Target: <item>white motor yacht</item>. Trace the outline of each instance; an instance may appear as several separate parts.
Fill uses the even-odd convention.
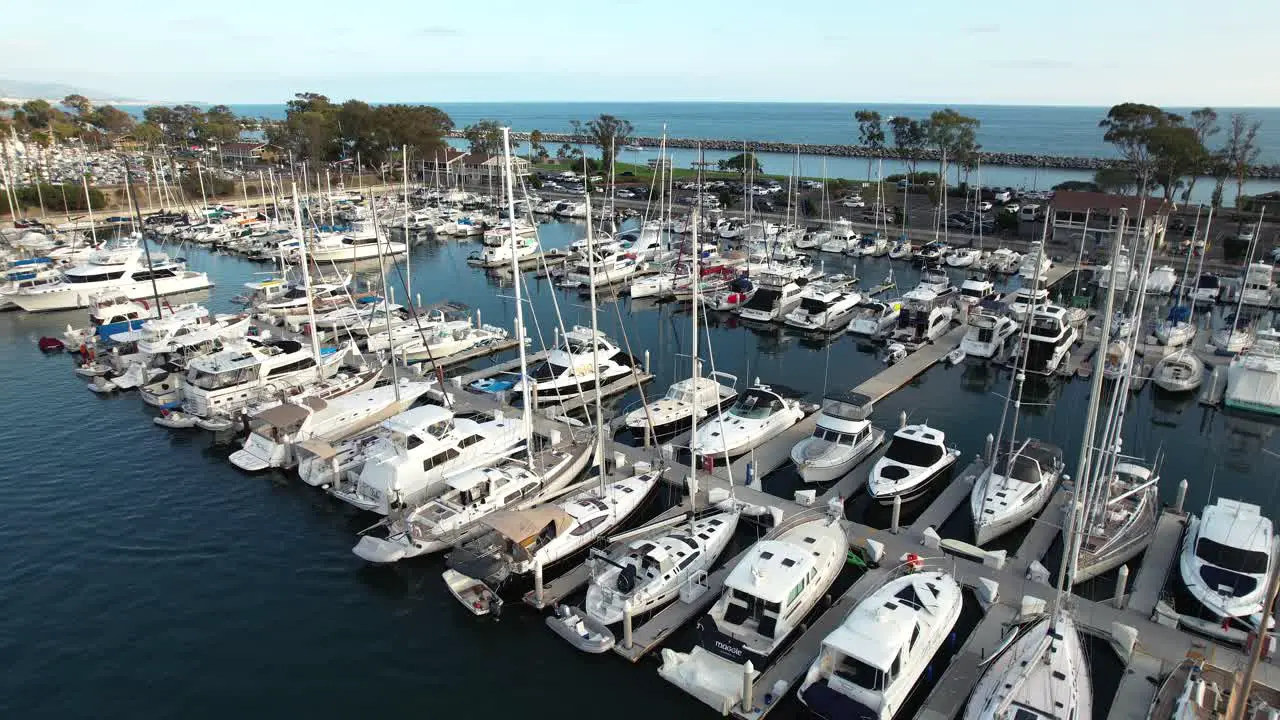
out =
[[[63,271],[61,282],[51,282],[17,289],[6,297],[21,309],[31,312],[51,311],[88,307],[92,297],[108,290],[113,295],[123,295],[135,300],[205,289],[213,285],[206,273],[190,271],[182,261],[171,260],[165,255],[152,252],[149,265],[142,249],[131,243],[114,248],[94,251],[85,264],[74,266]]]
[[[1042,249],[1041,243],[1037,241],[1031,243],[1026,253],[1024,253],[1018,270],[1019,275],[1025,280],[1030,281],[1038,279],[1041,283],[1048,279],[1047,274],[1052,265],[1050,258]]]
[[[981,545],[1001,536],[1035,516],[1048,502],[1056,488],[1064,467],[1061,448],[1033,439],[1024,439],[1012,454],[1005,453],[997,457],[994,463],[984,469],[973,486],[970,502],[975,543]]]
[[[539,400],[553,400],[572,397],[593,390],[597,382],[606,385],[632,372],[633,360],[602,333],[595,333],[588,327],[575,326],[562,337],[559,345],[548,354],[546,359],[531,369],[528,377],[517,382],[512,391],[517,393],[522,391],[524,382],[532,383],[532,395]],[[595,367],[597,353],[600,367]]]
[[[621,526],[659,486],[661,471],[647,471],[579,492],[564,500],[519,511],[503,511],[491,514],[481,521],[488,531],[455,547],[446,558],[449,568],[484,583],[495,592],[511,577],[533,573],[536,567],[547,568],[591,546],[601,537]]]
[[[660,675],[725,715],[742,700],[743,664],[748,661],[763,669],[771,656],[777,652],[827,592],[846,560],[847,540],[838,522],[819,517],[788,528],[773,538],[757,542],[734,567],[725,580],[725,591],[699,623],[699,642],[689,654],[663,648]]]
[[[1224,404],[1229,408],[1268,415],[1280,415],[1280,332],[1260,329],[1252,346],[1232,360],[1227,369],[1227,387],[1223,399]]]
[[[1221,282],[1218,275],[1211,273],[1203,273],[1198,277],[1196,287],[1192,296],[1195,302],[1199,304],[1211,304],[1216,302],[1219,298],[1221,287]]]
[[[589,616],[606,625],[622,622],[626,604],[634,616],[657,610],[673,600],[702,573],[707,573],[728,545],[738,524],[740,511],[734,510],[727,512],[716,512],[697,519],[687,525],[681,524],[656,537],[647,537],[630,541],[614,555],[595,558],[595,570],[587,590],[584,608]]]
[[[958,621],[963,605],[962,588],[952,575],[932,570],[907,574],[890,580],[859,601],[840,626],[824,638],[819,656],[810,667],[798,692],[799,699],[819,717],[893,720]]]
[[[844,285],[820,281],[816,281],[807,284],[801,292],[800,304],[783,318],[786,325],[806,330],[832,332],[845,329],[862,299],[860,294]]]
[[[700,424],[704,419],[720,412],[737,398],[736,377],[727,373],[713,372],[708,377],[686,378],[673,383],[664,396],[628,413],[625,417],[625,423],[635,438],[643,438],[647,431],[651,439],[667,438],[679,432],[689,429],[695,415]]]
[[[893,340],[900,344],[918,346],[936,340],[948,331],[955,314],[955,309],[941,300],[935,293],[928,289],[916,288],[902,295],[902,306],[893,335]]]
[[[978,308],[969,314],[967,331],[961,341],[960,348],[966,355],[986,359],[994,358],[1000,351],[1019,331],[1019,326],[1013,319],[994,311]]]
[[[1206,507],[1201,516],[1191,515],[1184,538],[1179,563],[1182,580],[1191,594],[1207,611],[1206,621],[1221,624],[1230,620],[1254,631],[1261,626],[1267,581],[1276,563],[1272,520],[1261,514],[1259,506],[1231,499],[1219,498],[1216,503]]]
[[[1022,255],[1008,248],[1001,247],[992,252],[987,261],[987,269],[998,274],[1009,275],[1018,272],[1022,263]]]
[[[1178,284],[1179,277],[1172,266],[1163,265],[1155,268],[1149,272],[1144,291],[1149,294],[1167,295],[1171,293]]]
[[[190,322],[168,322],[168,315],[157,324],[157,320],[148,320],[139,330],[111,335],[112,340],[119,343],[135,341],[138,352],[148,355],[158,355],[178,352],[209,343],[244,337],[249,330],[250,318],[246,315],[219,315],[209,318],[206,311],[204,315]]]
[[[864,300],[855,311],[846,330],[852,334],[872,338],[877,338],[890,332],[896,327],[902,306],[901,301],[890,301]]]
[[[1274,288],[1273,273],[1273,265],[1261,262],[1249,263],[1244,276],[1240,292],[1242,304],[1257,307],[1268,307],[1271,303]]]
[[[766,274],[759,277],[755,282],[756,289],[752,297],[738,308],[737,312],[745,319],[761,322],[767,322],[782,319],[801,302],[802,287],[793,279],[775,274]]]
[[[264,394],[273,394],[335,374],[350,348],[346,346],[336,351],[322,349],[320,358],[315,357],[311,349],[296,341],[279,339],[260,340],[248,337],[224,344],[223,350],[190,359],[181,386],[183,411],[198,416],[227,415],[240,408],[255,402]]]
[[[940,268],[925,268],[921,273],[918,283],[915,289],[930,292],[939,298],[945,298],[957,292],[958,288],[953,284],[949,275]]]
[[[352,262],[379,258],[380,253],[383,257],[393,257],[407,253],[407,245],[384,237],[380,240],[375,236],[371,225],[357,223],[358,228],[348,233],[321,234],[314,242],[309,243],[306,249],[309,260],[318,263],[341,262]]]
[[[1043,375],[1050,375],[1058,371],[1078,337],[1076,330],[1069,322],[1066,310],[1060,306],[1049,304],[1037,309],[1031,319],[1025,345],[1027,356],[1025,366],[1027,371]]]
[[[971,306],[995,299],[997,295],[994,284],[986,273],[971,273],[963,282],[960,287],[958,300]]]
[[[1008,304],[1010,316],[1018,323],[1024,323],[1027,313],[1034,309],[1042,307],[1048,304],[1048,289],[1042,288],[1033,291],[1030,287],[1022,287],[1017,290]]]
[[[1161,389],[1171,392],[1189,392],[1199,388],[1203,380],[1204,364],[1195,353],[1187,349],[1181,349],[1161,358],[1154,368],[1152,380]]]
[[[564,287],[590,287],[594,283],[596,287],[606,286],[626,282],[640,270],[638,261],[632,254],[619,250],[608,250],[597,247],[595,251],[594,264],[594,275],[590,265],[584,260],[577,263],[565,273],[560,284]]]
[[[1136,271],[1133,266],[1126,249],[1122,247],[1118,251],[1114,271],[1116,275],[1116,291],[1121,292],[1126,291],[1136,278]],[[1111,281],[1112,267],[1110,263],[1097,268],[1094,273],[1094,278],[1100,289],[1108,289]]]
[[[272,468],[292,468],[300,459],[294,447],[313,440],[334,443],[403,411],[434,387],[434,383],[422,382],[401,378],[399,384],[360,389],[326,400],[315,397],[302,398],[297,402],[286,402],[260,410],[249,417],[250,434],[244,441],[242,449],[231,454],[230,462],[243,470],[254,472]]]
[[[330,463],[318,459],[305,467],[300,464],[299,474],[309,485],[326,485],[333,496],[360,509],[386,515],[396,508],[417,506],[443,493],[447,478],[470,469],[492,465],[522,449],[524,441],[518,421],[502,418],[481,422],[456,415],[450,410],[434,404],[411,409],[386,420],[374,432],[356,436],[325,450],[321,455],[332,455]]]
[[[88,314],[89,326],[75,329],[70,323],[66,326],[62,339],[69,348],[74,348],[95,338],[108,339],[114,334],[135,330],[157,314],[145,301],[136,301],[123,294],[107,291],[90,297]],[[168,314],[170,309],[162,307],[159,311],[160,315]]]
[[[714,458],[718,461],[727,458],[731,459],[747,452],[783,432],[801,420],[805,413],[798,400],[785,398],[769,385],[759,384],[758,379],[756,384],[743,391],[728,410],[719,414],[716,418],[699,427],[690,444],[690,449],[701,456]]]
[[[895,432],[883,456],[873,465],[867,480],[867,494],[882,505],[892,505],[895,497],[900,497],[904,502],[916,499],[928,491],[935,480],[943,475],[954,464],[960,453],[955,449],[948,449],[945,444],[945,432],[925,424],[905,425]]]
[[[8,297],[21,289],[62,282],[62,273],[53,261],[46,257],[39,257],[14,260],[10,261],[0,278],[0,310],[18,307]]]
[[[850,393],[824,397],[813,434],[797,443],[791,450],[791,459],[805,483],[825,483],[841,478],[867,457],[884,441],[884,431],[873,426],[869,419],[873,409],[872,401],[866,396]]]

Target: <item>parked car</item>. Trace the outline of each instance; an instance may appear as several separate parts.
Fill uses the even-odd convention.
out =
[[[1008,203],[1013,199],[1012,192],[1007,189],[996,191],[993,195],[994,202],[1004,203]]]
[[[1016,202],[1006,202],[1003,206],[1003,210],[1007,212],[1018,213],[1021,208],[1020,204]]]
[[[856,195],[847,197],[838,202],[839,205],[848,208],[861,208],[867,206],[861,197]]]
[[[983,201],[977,202],[977,209],[981,212],[985,213],[991,211],[993,206],[991,202]]]
[[[1019,212],[1019,219],[1025,221],[1032,221],[1040,219],[1043,217],[1040,206],[1036,204],[1027,204],[1022,206]]]

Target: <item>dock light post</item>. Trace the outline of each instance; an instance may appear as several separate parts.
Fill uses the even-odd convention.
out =
[[[623,648],[630,649],[633,643],[633,610],[631,600],[627,598],[623,605]]]

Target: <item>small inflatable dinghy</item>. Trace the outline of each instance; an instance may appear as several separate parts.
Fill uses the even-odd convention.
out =
[[[546,623],[554,632],[579,650],[587,653],[598,654],[606,652],[613,648],[616,640],[608,627],[580,609],[559,604],[553,614],[546,618]]]
[[[159,416],[154,418],[153,422],[158,425],[172,429],[185,429],[195,427],[199,419],[195,416],[182,412],[167,412]]]

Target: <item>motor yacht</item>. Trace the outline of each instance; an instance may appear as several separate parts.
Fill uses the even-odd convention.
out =
[[[1008,248],[1001,247],[992,252],[987,261],[986,266],[989,271],[999,274],[1008,275],[1018,272],[1022,263],[1022,255]]]
[[[1253,262],[1248,265],[1242,283],[1240,294],[1241,304],[1257,307],[1266,307],[1270,306],[1275,285],[1273,279],[1273,265],[1261,262]]]
[[[1136,270],[1132,267],[1132,263],[1126,249],[1122,247],[1117,252],[1114,271],[1116,278],[1116,291],[1121,292],[1126,291],[1136,278]],[[1109,263],[1097,268],[1094,273],[1094,278],[1100,289],[1108,289],[1111,281],[1112,265]]]
[[[1237,629],[1256,630],[1261,626],[1267,581],[1276,563],[1272,520],[1261,514],[1259,506],[1221,497],[1215,503],[1206,507],[1201,515],[1190,517],[1180,553],[1179,566],[1182,580],[1190,593],[1206,612],[1202,614],[1205,621],[1219,625],[1236,625]]]
[[[690,428],[694,416],[701,423],[704,419],[717,414],[736,400],[738,394],[735,388],[737,381],[735,376],[720,372],[712,372],[708,377],[686,378],[673,383],[664,396],[630,412],[625,417],[625,423],[633,436],[643,439],[647,432],[652,440],[663,439]]]
[[[1026,338],[1025,349],[1027,356],[1025,367],[1028,372],[1044,375],[1050,375],[1058,371],[1078,337],[1076,330],[1068,322],[1066,310],[1060,306],[1049,304],[1038,308],[1032,316]]]
[[[1179,279],[1174,267],[1163,265],[1155,268],[1150,271],[1143,291],[1149,294],[1166,295],[1171,293],[1178,284]]]
[[[1037,279],[1041,282],[1047,281],[1047,275],[1052,263],[1040,242],[1036,241],[1031,243],[1026,253],[1023,254],[1018,270],[1019,275],[1025,280],[1032,281]]]
[[[565,273],[560,283],[562,287],[589,287],[593,284],[597,287],[612,285],[627,281],[639,271],[639,264],[635,256],[621,250],[609,251],[596,247],[594,259],[594,275],[591,266],[587,261],[580,261]]]
[[[114,248],[95,251],[89,255],[87,263],[63,270],[61,282],[50,282],[17,289],[6,297],[21,309],[31,312],[51,311],[88,307],[93,296],[106,292],[114,296],[123,295],[135,300],[182,293],[209,288],[213,285],[206,273],[187,270],[185,262],[170,259],[164,254],[152,253],[148,264],[143,249],[133,244],[126,244]]]
[[[381,256],[389,258],[405,254],[407,250],[407,244],[385,238],[379,239],[375,234],[371,224],[363,223],[356,223],[355,229],[349,232],[339,233],[321,233],[306,249],[309,260],[316,263],[347,262],[375,259]]]
[[[852,334],[872,338],[878,338],[890,332],[896,327],[902,306],[901,301],[890,301],[864,300],[856,309],[847,327],[847,331]]]
[[[1013,453],[1004,453],[982,471],[972,489],[970,500],[975,544],[982,545],[1003,535],[1032,518],[1043,509],[1052,496],[1061,477],[1064,467],[1061,448],[1033,439],[1023,439]]]
[[[859,601],[840,626],[825,637],[818,656],[810,666],[798,692],[799,699],[819,717],[893,720],[948,637],[959,618],[964,603],[962,588],[954,577],[944,571],[928,570],[908,573],[890,580]]]
[[[1026,315],[1033,309],[1042,307],[1048,304],[1048,289],[1041,288],[1034,290],[1028,287],[1022,287],[1017,290],[1008,304],[1010,316],[1020,324],[1025,321]]]
[[[902,306],[893,335],[893,340],[900,344],[918,346],[935,340],[948,332],[955,313],[954,308],[946,304],[931,290],[916,288],[902,295]]]
[[[1224,404],[1229,408],[1268,415],[1280,415],[1280,332],[1260,329],[1252,346],[1232,360],[1227,369],[1227,387],[1223,399]]]
[[[873,466],[867,480],[867,494],[882,505],[892,505],[896,496],[905,502],[915,499],[926,493],[934,482],[953,466],[960,453],[955,449],[948,449],[945,444],[945,432],[924,424],[905,425],[894,433],[884,454]]]
[[[60,282],[63,274],[51,258],[44,257],[18,259],[10,261],[0,278],[0,310],[10,309],[18,307],[8,297],[22,289]]]
[[[816,281],[807,284],[801,291],[800,304],[784,316],[784,321],[786,325],[805,330],[833,332],[845,329],[863,297],[846,285],[822,281]]]
[[[823,517],[795,525],[773,537],[756,543],[734,567],[726,578],[724,592],[698,624],[699,642],[689,654],[663,649],[660,675],[724,714],[741,701],[743,664],[748,661],[761,668],[782,647],[830,587],[845,561],[847,540],[839,523]]]
[[[868,396],[848,393],[824,397],[812,436],[799,441],[791,450],[791,459],[805,483],[827,483],[841,478],[867,457],[884,441],[884,431],[873,426],[869,419],[874,406]]]
[[[805,412],[798,400],[783,397],[778,390],[758,382],[743,391],[728,410],[719,414],[716,418],[699,427],[690,444],[690,449],[701,456],[713,458],[717,461],[742,455],[785,431],[804,417]]]
[[[956,248],[946,257],[945,262],[949,267],[962,268],[966,268],[974,265],[981,258],[982,254],[981,249],[974,247],[967,248]]]
[[[960,287],[958,300],[969,305],[977,305],[995,299],[997,295],[994,284],[984,271],[970,274],[963,282]]]
[[[523,390],[523,382],[532,383],[532,395],[538,400],[553,400],[572,397],[594,389],[597,382],[606,385],[632,372],[634,361],[602,333],[594,333],[589,327],[575,326],[562,337],[559,345],[548,354],[546,359],[533,367],[526,378],[520,379],[512,389],[516,394]],[[595,367],[598,355],[599,368]]]
[[[926,267],[921,273],[916,289],[931,292],[940,299],[944,299],[958,292],[958,288],[953,284],[949,275],[942,268],[930,268]]]
[[[970,312],[968,319],[968,329],[961,341],[960,348],[966,355],[986,359],[994,358],[1019,331],[1019,326],[1014,320],[992,309],[980,307]]]
[[[246,338],[224,343],[224,349],[190,359],[181,384],[182,408],[189,414],[201,417],[225,416],[238,409],[255,402],[265,393],[272,394],[333,375],[347,356],[349,345],[337,350],[321,348],[321,357],[316,358],[311,349],[295,340]]]
[[[751,297],[736,310],[745,319],[760,322],[767,322],[782,319],[801,303],[801,286],[793,279],[778,274],[764,274],[755,281],[756,290]]]
[[[1197,280],[1197,284],[1192,296],[1194,300],[1197,304],[1211,304],[1216,302],[1219,298],[1221,287],[1221,282],[1219,276],[1213,273],[1202,273]]]

